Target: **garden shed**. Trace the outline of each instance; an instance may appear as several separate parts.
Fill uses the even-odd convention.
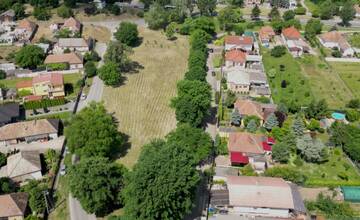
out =
[[[360,186],[343,186],[342,185],[341,190],[344,196],[344,200],[350,202],[355,202],[359,203],[360,201]]]

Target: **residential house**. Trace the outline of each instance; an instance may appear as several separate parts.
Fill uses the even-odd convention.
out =
[[[265,73],[263,71],[259,70],[244,69],[238,68],[231,68],[229,72],[226,73],[227,79],[227,83],[228,89],[229,89],[233,92],[243,94],[249,94],[249,93],[253,88],[262,86],[267,87],[268,87],[267,80]]]
[[[2,70],[6,72],[7,77],[11,75],[11,74],[16,68],[15,64],[13,63],[3,63],[1,64],[0,65],[0,70]]]
[[[27,19],[24,19],[20,21],[15,29],[15,31],[18,37],[19,42],[24,43],[30,42],[35,34],[36,30],[37,30],[38,26],[37,24]]]
[[[35,141],[46,141],[50,139],[58,138],[59,126],[59,119],[39,119],[41,120],[26,121],[9,124],[0,127],[0,146],[5,146],[22,142],[26,142],[29,143]]]
[[[260,120],[261,124],[265,122],[267,118],[270,114],[275,112],[277,106],[274,104],[265,104],[254,101],[247,99],[237,99],[234,105],[234,108],[238,109],[243,118],[246,116],[257,116]]]
[[[9,123],[13,123],[17,121],[19,119],[20,115],[19,104],[17,103],[8,103],[6,104],[0,105],[0,126],[2,126]],[[2,91],[1,92],[2,94]]]
[[[80,55],[73,52],[69,53],[63,54],[58,54],[48,55],[45,60],[44,62],[46,65],[57,64],[68,64],[70,70],[78,70],[83,68],[83,57]]]
[[[10,9],[0,14],[0,23],[11,23],[15,21],[15,14],[14,10]]]
[[[285,181],[281,178],[250,176],[227,176],[224,181],[224,184],[214,184],[211,190],[211,196],[210,207],[221,211],[226,214],[219,215],[219,219],[259,219],[288,219],[306,220],[306,209],[302,198],[296,185]]]
[[[7,164],[0,169],[0,177],[6,177],[10,178],[15,182],[22,183],[20,182],[25,182],[29,180],[37,180],[42,179],[42,170],[39,152],[35,151],[22,151],[8,157],[7,158]]]
[[[227,51],[225,54],[225,66],[229,68],[230,67],[238,67],[245,68],[246,64],[246,53],[240,50],[232,49],[234,50]]]
[[[0,219],[5,220],[23,220],[27,212],[28,202],[29,197],[27,193],[23,192],[19,192],[17,193],[13,193],[2,195],[0,195]]]
[[[90,39],[86,40],[82,38],[59,38],[57,43],[54,45],[53,52],[56,54],[61,54],[67,49],[73,52],[78,52],[83,54],[91,49],[92,44],[91,42],[92,40]]]
[[[324,47],[329,48],[331,49],[336,48],[341,52],[343,57],[353,57],[355,52],[354,50],[343,35],[339,32],[335,31],[331,31],[320,35],[318,38],[320,42]]]
[[[250,53],[253,49],[254,40],[253,37],[249,36],[226,36],[224,40],[225,44],[225,50],[227,51],[236,49],[237,50],[242,50],[248,53]]]
[[[35,77],[31,80],[18,82],[16,86],[19,92],[24,90],[28,91],[34,96],[40,97],[37,99],[48,98],[52,99],[55,98],[61,98],[65,96],[64,87],[63,75],[59,73],[49,73],[47,74],[42,74]]]
[[[263,135],[255,134],[244,132],[233,132],[229,134],[228,146],[228,150],[230,154],[230,161],[232,166],[251,164],[255,170],[260,172],[265,170],[267,167],[267,161],[271,158],[268,156],[272,149],[272,145],[274,142],[273,138],[272,140]]]
[[[282,30],[282,37],[283,39],[286,43],[288,49],[293,56],[297,57],[302,56],[302,55],[305,51],[306,53],[310,51],[310,49],[306,42],[302,39],[300,32],[294,27],[289,27]]]
[[[71,17],[67,19],[61,27],[61,29],[67,29],[74,33],[81,33],[81,30],[82,26],[81,22],[73,17]]]
[[[270,45],[270,43],[275,35],[275,33],[272,27],[270,26],[263,26],[259,31],[259,38],[262,45],[262,46],[267,47],[271,46]]]

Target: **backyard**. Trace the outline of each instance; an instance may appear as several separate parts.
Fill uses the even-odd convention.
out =
[[[265,68],[267,74],[269,79],[273,98],[276,103],[283,102],[289,104],[292,102],[296,103],[298,105],[305,105],[311,101],[313,95],[309,85],[308,81],[301,72],[301,68],[298,62],[288,53],[278,58],[271,56],[268,50],[264,49],[263,57],[263,61]]]
[[[176,40],[172,41],[167,40],[163,33],[141,28],[139,28],[140,36],[143,37],[143,42],[139,47],[135,48],[131,59],[140,65],[138,72],[125,75],[127,79],[124,84],[118,87],[105,87],[103,97],[107,110],[112,113],[119,121],[119,130],[130,137],[131,147],[125,156],[118,160],[130,168],[135,164],[140,152],[142,146],[155,138],[160,138],[176,127],[176,122],[174,110],[169,107],[170,99],[176,95],[176,84],[178,80],[182,79],[187,68],[187,60],[189,48],[188,42],[186,38],[178,35]]]
[[[339,63],[335,62],[331,62],[330,64],[332,68],[336,71],[347,86],[352,92],[352,93],[356,98],[360,98],[360,74],[359,70],[360,68],[360,64],[358,63],[343,63],[345,62]]]
[[[317,99],[325,99],[329,105],[330,108],[339,108],[344,107],[347,102],[352,98],[353,94],[339,76],[336,71],[333,71],[326,63],[315,56],[309,55],[305,55],[299,62],[304,74],[308,79],[312,92],[317,96],[313,96]]]

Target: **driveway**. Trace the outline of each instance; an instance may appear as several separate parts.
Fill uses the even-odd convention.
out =
[[[44,142],[34,142],[27,144],[29,143],[22,143],[13,145],[5,146],[0,146],[0,152],[5,153],[12,151],[16,149],[22,151],[40,151],[38,152],[42,153],[46,152],[49,149],[53,149],[59,151],[60,151],[63,145],[65,138],[65,136],[61,136],[61,137]]]
[[[69,194],[69,200],[70,218],[72,220],[96,220],[96,216],[94,214],[90,214],[86,213],[81,206],[80,202]]]

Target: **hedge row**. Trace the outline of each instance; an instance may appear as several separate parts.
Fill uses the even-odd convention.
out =
[[[37,109],[50,107],[54,106],[63,105],[65,104],[65,100],[64,98],[60,98],[58,99],[45,99],[38,101],[29,101],[24,103],[24,107],[26,110],[33,109]]]
[[[348,186],[360,186],[360,180],[353,180],[349,181],[343,180],[332,180],[314,179],[310,179],[312,180],[307,180],[304,185],[310,187],[331,187]]]

